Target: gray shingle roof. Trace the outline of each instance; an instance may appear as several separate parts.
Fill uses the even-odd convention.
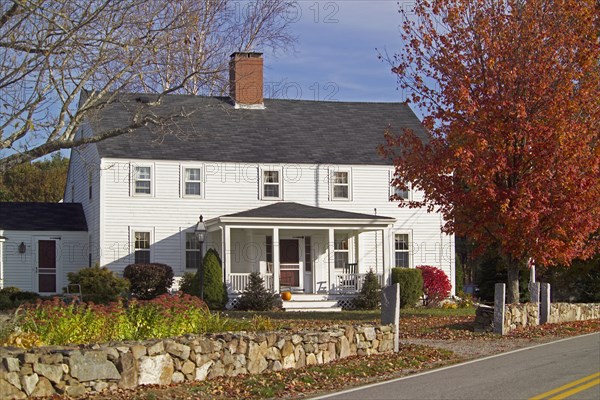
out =
[[[81,203],[45,203],[23,202],[0,202],[0,229],[5,230],[30,231],[87,231],[87,225],[83,209]]]
[[[383,141],[384,130],[389,126],[397,133],[403,128],[409,128],[425,139],[425,131],[418,119],[406,104],[398,103],[335,102],[265,99],[265,110],[235,109],[228,97],[207,97],[184,95],[170,95],[165,97],[160,106],[152,107],[151,111],[163,116],[183,111],[194,113],[188,118],[180,121],[161,132],[155,127],[144,127],[134,132],[100,142],[98,148],[100,157],[146,159],[214,161],[219,162],[361,164],[388,165],[390,161],[380,158],[376,149]],[[126,111],[145,106],[134,99],[140,95],[123,95],[119,102],[104,109],[98,117],[89,121],[95,133],[123,126],[131,121],[131,113]]]
[[[293,202],[279,202],[273,204],[224,216],[227,217],[253,218],[271,218],[294,219],[341,219],[364,220],[393,220],[394,218],[389,217],[349,212],[323,208],[305,205]]]

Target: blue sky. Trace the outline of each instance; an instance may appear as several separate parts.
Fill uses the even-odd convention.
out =
[[[299,39],[294,52],[290,51],[274,54],[265,53],[265,71],[266,97],[290,98],[299,98],[307,100],[323,100],[385,102],[397,102],[402,100],[395,78],[391,73],[389,65],[378,59],[376,49],[385,50],[392,54],[400,49],[399,25],[401,18],[398,12],[399,7],[408,5],[409,1],[387,1],[352,0],[348,1],[293,1],[289,17],[292,31]]]

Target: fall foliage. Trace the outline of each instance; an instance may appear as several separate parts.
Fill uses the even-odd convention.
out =
[[[11,202],[59,202],[62,198],[68,171],[69,159],[62,157],[59,153],[55,153],[51,158],[41,161],[21,164],[5,172],[0,174],[0,201]]]
[[[410,132],[387,132],[382,154],[392,159],[396,168],[393,184],[399,186],[408,181],[425,192],[423,202],[401,202],[410,206],[424,206],[442,213],[446,221],[443,230],[470,237],[482,248],[496,248],[508,265],[508,302],[518,302],[518,273],[530,256],[539,264],[568,264],[575,258],[587,258],[599,250],[600,214],[600,5],[594,0],[573,1],[567,0],[446,0],[428,1],[416,0],[413,13],[403,13],[402,38],[404,42],[403,51],[391,57],[381,56],[392,64],[401,89],[408,93],[407,99],[425,112],[424,124],[430,134],[425,144]]]

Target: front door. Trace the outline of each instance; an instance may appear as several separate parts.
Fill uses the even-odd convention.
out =
[[[38,240],[38,263],[37,274],[38,292],[43,293],[57,293],[57,265],[56,240]]]
[[[298,239],[280,239],[279,247],[280,251],[280,287],[287,287],[299,290],[303,289],[303,276],[302,265],[300,255],[300,247]]]

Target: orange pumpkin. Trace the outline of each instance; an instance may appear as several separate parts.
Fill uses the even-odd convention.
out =
[[[287,301],[291,300],[292,294],[291,296],[291,292],[287,291],[285,291],[281,293],[281,296],[282,300]]]

